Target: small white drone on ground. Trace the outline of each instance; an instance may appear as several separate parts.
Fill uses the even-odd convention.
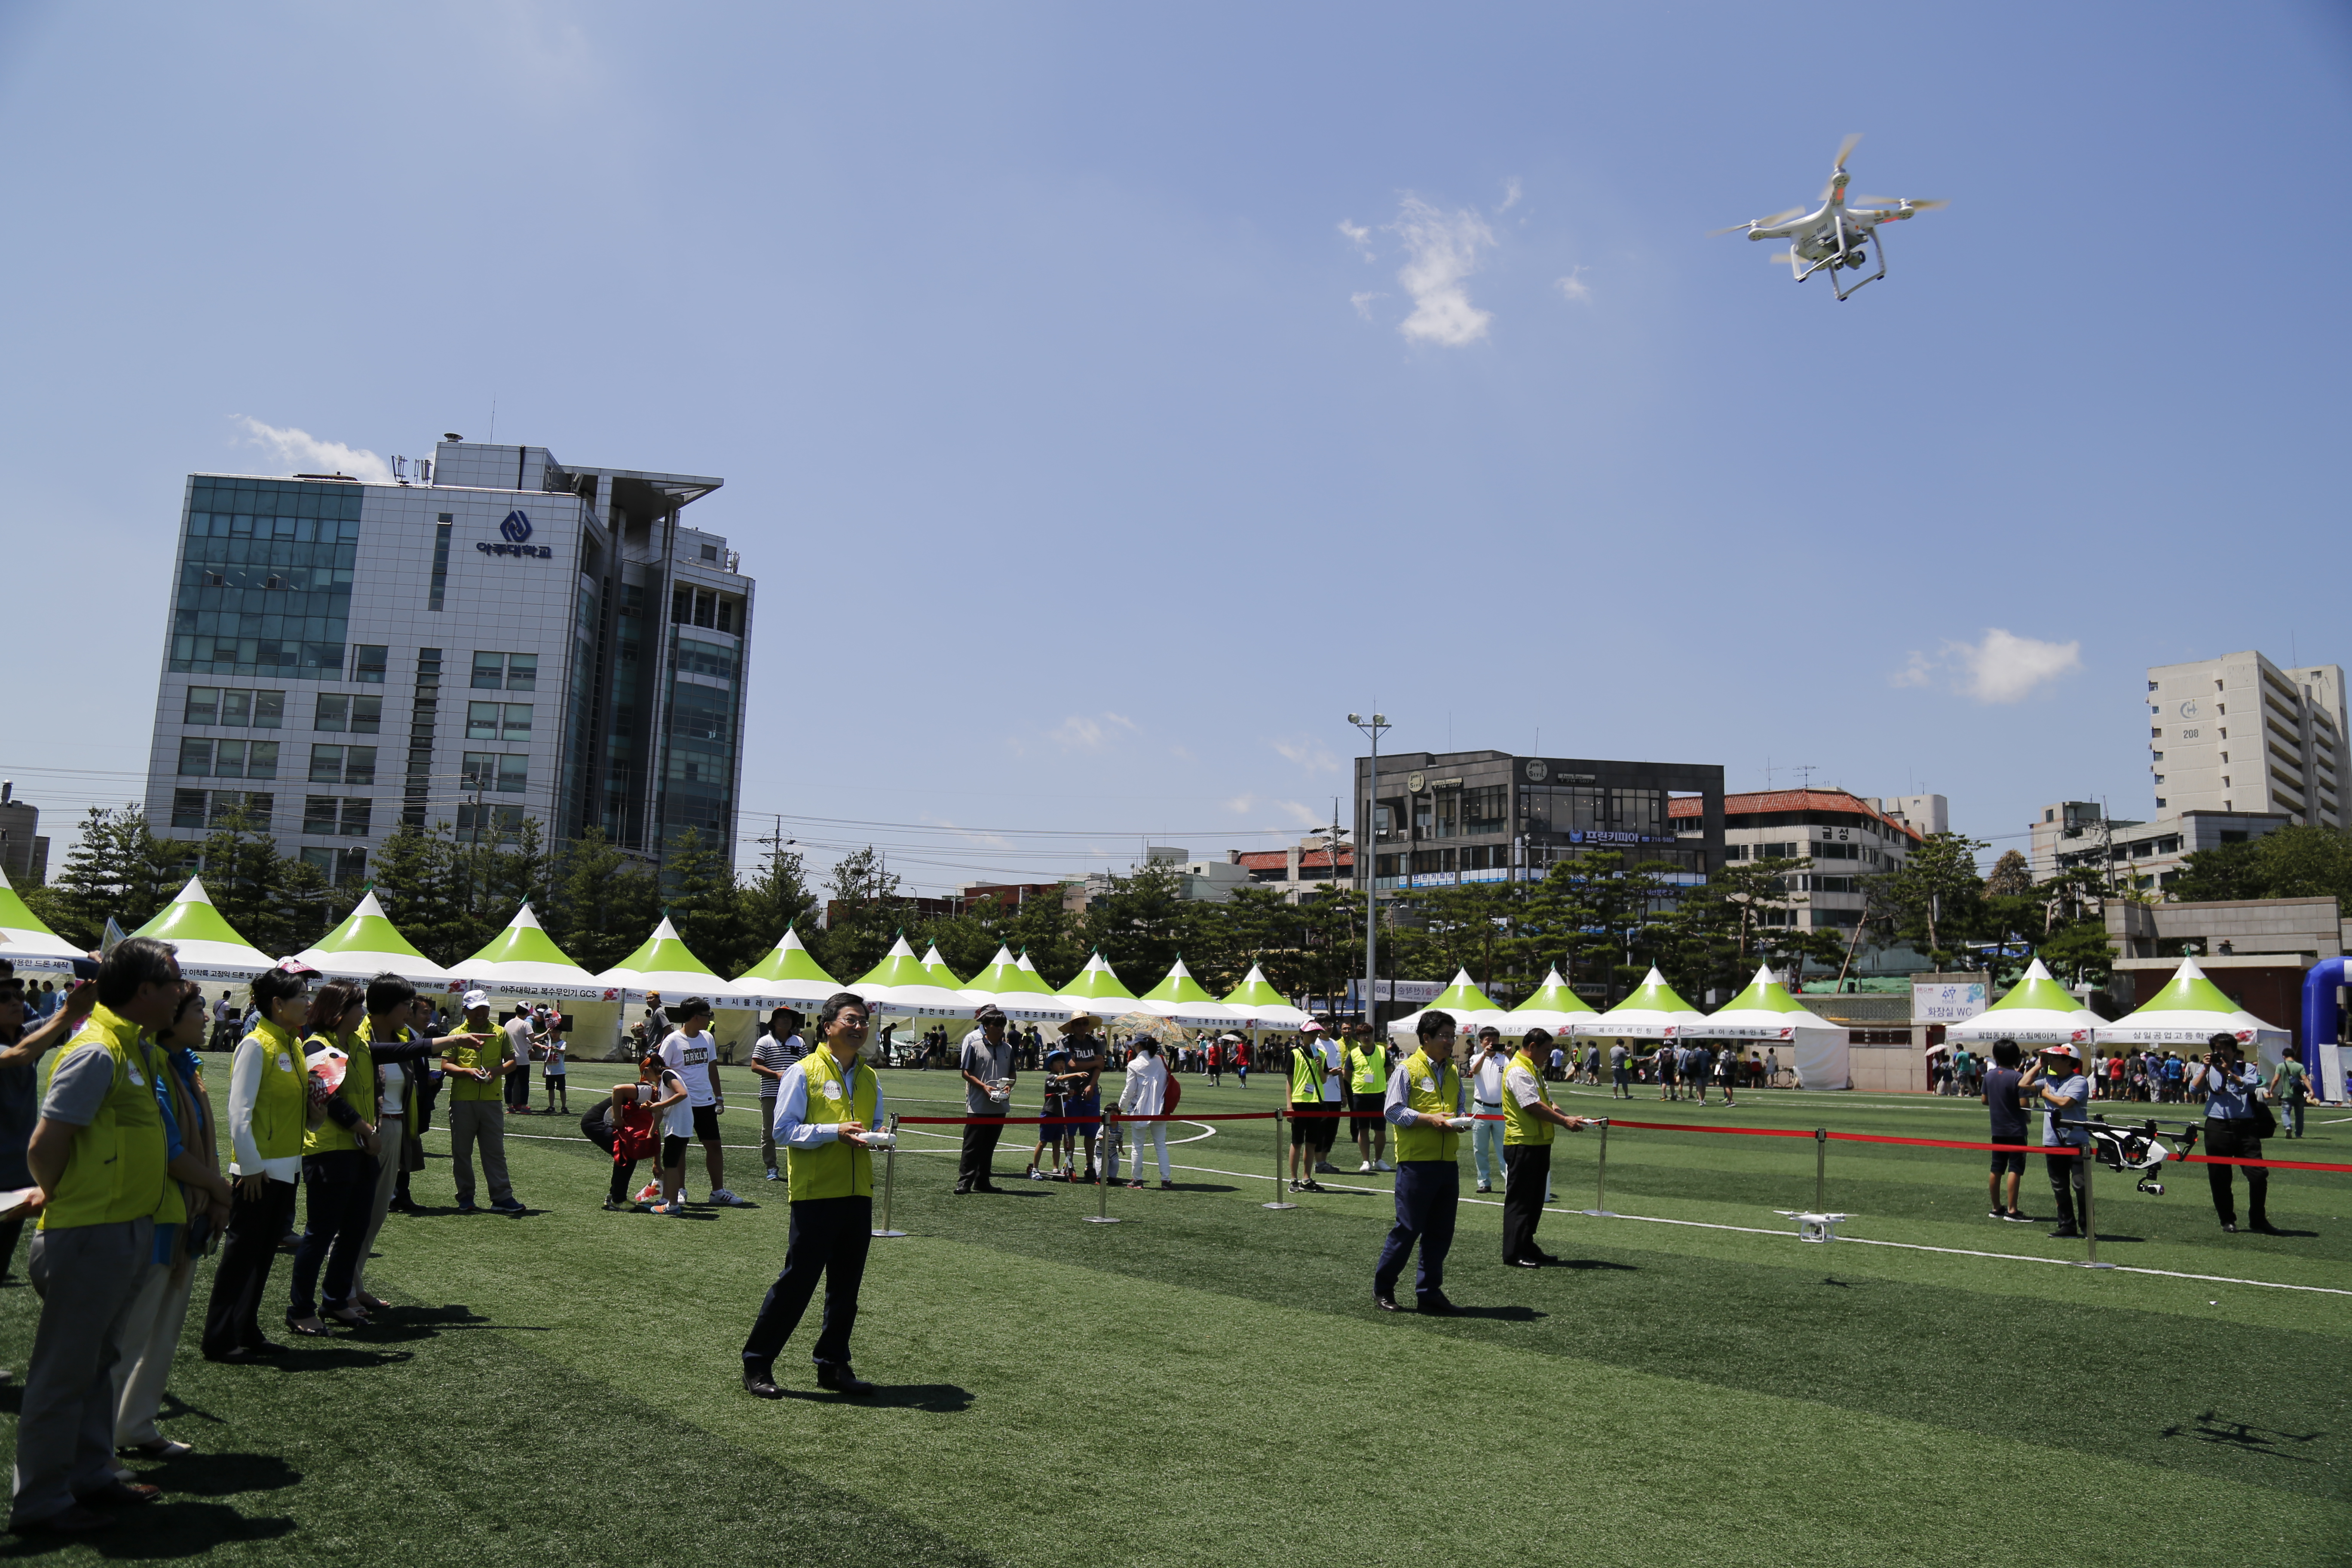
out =
[[[1948,205],[1943,200],[1863,196],[1850,198],[1860,206],[1848,205],[1846,159],[1862,137],[1856,132],[1840,145],[1831,177],[1815,209],[1791,208],[1771,216],[1713,231],[1716,237],[1744,228],[1750,239],[1789,239],[1791,247],[1770,258],[1788,260],[1798,282],[1827,268],[1837,298],[1843,300],[1864,285],[1885,276],[1885,253],[1880,226]],[[1869,248],[1877,241],[1877,270],[1850,282],[1841,279],[1841,272],[1857,272],[1869,264]]]

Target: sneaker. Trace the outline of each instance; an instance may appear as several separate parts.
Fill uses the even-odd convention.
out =
[[[1315,1173],[1341,1173],[1339,1168],[1327,1160],[1318,1159],[1314,1165]]]
[[[1163,1191],[1175,1191],[1176,1187],[1172,1181],[1162,1181],[1160,1184],[1160,1189]]]
[[[656,1204],[651,1212],[676,1217],[683,1217],[686,1212],[685,1203],[682,1197],[665,1205]]]
[[[1374,1163],[1376,1170],[1385,1173],[1392,1173],[1397,1169],[1394,1164],[1385,1160],[1379,1160]]]
[[[478,1212],[476,1205],[470,1201],[461,1201],[457,1205],[455,1212],[460,1215],[470,1215]]]
[[[604,1212],[627,1212],[634,1206],[626,1203],[608,1201],[602,1205]]]
[[[2081,1239],[2084,1234],[2077,1228],[2073,1226],[2063,1226],[2047,1234],[2053,1239]],[[2225,1226],[2224,1229],[2233,1229],[2233,1226]]]
[[[2021,1210],[2011,1210],[2000,1216],[2008,1223],[2020,1224],[2029,1224],[2035,1223]]]
[[[492,1211],[508,1215],[522,1215],[528,1212],[523,1204],[510,1196],[505,1200],[495,1201],[489,1205]]]
[[[657,1203],[661,1197],[661,1191],[657,1182],[648,1182],[635,1195],[636,1201],[643,1203]]]
[[[780,1172],[772,1167],[765,1170],[764,1180],[771,1182],[775,1182],[782,1179]]]
[[[1375,1167],[1370,1161],[1360,1163],[1357,1173],[1370,1173],[1374,1172]]]
[[[2221,1223],[2221,1229],[2226,1234],[2236,1234],[2239,1228],[2233,1221],[2225,1221]]]
[[[1989,1211],[1988,1217],[1996,1220],[2004,1220],[2007,1216],[2006,1212],[1998,1208]]]
[[[1481,1183],[1475,1185],[1475,1192],[1481,1194],[1490,1194],[1493,1189],[1489,1184]]]
[[[1306,1185],[1297,1179],[1292,1179],[1288,1184],[1288,1191],[1292,1193],[1299,1193],[1307,1190]]]
[[[713,1206],[736,1206],[741,1202],[730,1189],[719,1188],[712,1192],[709,1202]]]
[[[1321,1194],[1327,1191],[1317,1183],[1310,1179],[1304,1184],[1303,1190],[1309,1193]]]
[[[1143,1181],[1136,1180],[1127,1184],[1128,1190],[1142,1190],[1146,1184]]]

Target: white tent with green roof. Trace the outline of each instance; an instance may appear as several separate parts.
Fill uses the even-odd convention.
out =
[[[1800,1088],[1818,1089],[1844,1089],[1851,1086],[1848,1031],[1807,1010],[1779,981],[1769,966],[1763,966],[1749,986],[1723,1008],[1696,1024],[1678,1031],[1675,1038],[1769,1042],[1789,1047]]]
[[[2237,1039],[2250,1060],[2258,1057],[2265,1072],[2273,1069],[2293,1041],[2292,1032],[2270,1025],[2240,1007],[2207,977],[2193,958],[2184,958],[2173,977],[2158,994],[2124,1019],[2097,1025],[2094,1037],[2097,1045],[2153,1045],[2191,1048],[2203,1047],[2214,1034],[2230,1034]]]
[[[1643,984],[1614,1007],[1579,1022],[1574,1032],[1582,1038],[1668,1039],[1706,1020],[1704,1014],[1675,993],[1654,965],[1651,967]]]
[[[0,957],[5,957],[19,972],[70,972],[73,960],[87,957],[86,953],[55,933],[35,916],[9,882],[4,870],[0,870]]]
[[[1163,980],[1139,999],[1140,1010],[1187,1026],[1226,1029],[1243,1022],[1246,1016],[1237,1009],[1226,1007],[1191,975],[1180,954]]]
[[[957,992],[977,1007],[993,1005],[1012,1021],[1059,1023],[1073,1016],[1074,1005],[1057,995],[1024,956],[1016,959],[1008,947],[1001,945],[996,955],[987,966]]]
[[[1391,1037],[1401,1040],[1416,1038],[1421,1017],[1429,1011],[1444,1011],[1454,1017],[1457,1037],[1472,1035],[1479,1028],[1490,1026],[1507,1033],[1509,1016],[1475,986],[1464,968],[1458,968],[1456,975],[1448,987],[1417,1011],[1391,1021],[1387,1027]]]
[[[450,973],[471,988],[484,989],[495,1000],[571,1000],[620,1003],[619,989],[606,985],[572,961],[543,930],[530,904],[523,904],[505,929],[476,953],[450,967]]]
[[[1055,994],[1060,997],[1081,1004],[1085,1009],[1105,1016],[1129,1010],[1139,1000],[1121,981],[1097,948],[1093,952],[1087,965],[1071,981]]]
[[[965,982],[955,974],[944,960],[935,942],[929,946],[919,961],[927,983],[950,990],[957,990],[964,987]]]
[[[845,988],[866,998],[870,1014],[878,1019],[895,1020],[925,1017],[971,1018],[978,1005],[931,977],[901,932],[879,963]]]
[[[425,957],[402,935],[385,913],[372,886],[349,916],[314,945],[297,955],[295,960],[333,978],[370,978],[388,972],[440,992],[453,977],[450,971]]]
[[[671,919],[666,914],[644,943],[615,965],[595,977],[598,984],[617,990],[624,1004],[641,1004],[649,994],[658,994],[667,1007],[688,997],[698,996],[717,1006],[731,1003],[739,1007],[749,1006],[734,984],[719,976],[696,956],[679,936]]]
[[[760,963],[746,970],[734,983],[736,992],[757,1006],[770,1009],[782,1005],[803,1012],[811,1011],[844,987],[814,960],[792,926]]]
[[[1244,1020],[1239,1026],[1255,1030],[1294,1030],[1311,1019],[1311,1015],[1291,1004],[1286,997],[1264,976],[1261,966],[1254,963],[1242,983],[1221,1000],[1223,1005],[1235,1010]]]
[[[2032,961],[2018,984],[1985,1012],[1945,1030],[1945,1044],[1983,1046],[2005,1037],[2025,1047],[2066,1043],[2087,1047],[2105,1022],[2055,979],[2038,957]]]
[[[1559,1037],[1571,1036],[1580,1025],[1598,1016],[1593,1008],[1576,994],[1554,966],[1549,970],[1542,984],[1527,999],[1505,1014],[1507,1021],[1496,1026],[1507,1037],[1520,1037],[1532,1029],[1540,1027]]]
[[[173,901],[130,936],[155,938],[173,945],[183,977],[198,981],[244,981],[275,966],[277,961],[248,943],[215,909],[199,877],[192,877]]]

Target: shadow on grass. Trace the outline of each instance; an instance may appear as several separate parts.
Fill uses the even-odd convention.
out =
[[[916,1409],[932,1413],[960,1414],[969,1409],[975,1395],[955,1384],[923,1384],[896,1385],[879,1384],[872,1396],[853,1399],[824,1389],[784,1389],[784,1399],[856,1408]]]
[[[2301,1463],[2322,1462],[2318,1455],[2297,1453],[2281,1445],[2314,1443],[2328,1435],[2325,1432],[2298,1433],[2224,1418],[2210,1409],[2197,1416],[2192,1423],[2169,1426],[2158,1433],[2159,1439],[2187,1437],[2245,1453]]]
[[[184,1495],[201,1498],[223,1498],[245,1493],[278,1490],[299,1484],[304,1478],[280,1456],[254,1453],[196,1453],[160,1462],[142,1470],[139,1479],[163,1487],[168,1499]]]
[[[1598,1270],[1633,1272],[1640,1272],[1639,1266],[1610,1260],[1585,1258],[1562,1258],[1545,1264],[1543,1268],[1590,1271]]]
[[[1442,1316],[1457,1320],[1478,1320],[1519,1322],[1529,1322],[1548,1318],[1550,1314],[1528,1306],[1517,1304],[1492,1306],[1465,1306],[1457,1304],[1454,1311]]]
[[[104,1560],[171,1561],[200,1557],[226,1546],[280,1539],[295,1533],[299,1527],[290,1518],[247,1518],[225,1504],[163,1500],[120,1512],[109,1527],[88,1534],[69,1536],[38,1532],[0,1540],[0,1560],[38,1560],[69,1547],[79,1547]]]

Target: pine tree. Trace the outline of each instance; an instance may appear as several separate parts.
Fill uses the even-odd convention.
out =
[[[751,965],[757,954],[751,949],[751,934],[742,923],[732,867],[723,856],[706,845],[698,830],[689,827],[672,840],[663,877],[667,911],[673,924],[692,952],[718,974],[731,977]]]
[[[108,917],[115,918],[126,932],[146,922],[168,902],[188,878],[192,846],[153,836],[142,808],[129,804],[121,809],[89,808],[78,838],[55,880],[37,898],[27,898],[36,913],[67,940],[89,949],[99,945]]]
[[[644,862],[615,848],[599,828],[566,845],[557,858],[548,908],[541,912],[542,922],[558,944],[583,968],[594,974],[613,966],[642,942],[659,920],[659,886]]]
[[[756,873],[741,884],[737,896],[738,919],[744,929],[745,944],[754,961],[780,940],[788,927],[811,927],[817,900],[806,882],[804,858],[798,850],[775,843]]]

